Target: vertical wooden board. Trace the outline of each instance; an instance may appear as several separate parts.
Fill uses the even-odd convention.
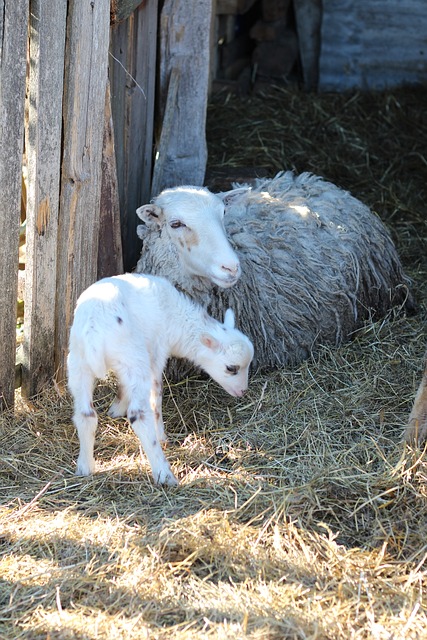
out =
[[[151,0],[144,4],[124,22],[112,28],[111,37],[110,76],[119,190],[124,267],[128,271],[134,268],[139,256],[140,245],[136,233],[137,219],[136,208],[149,201],[152,169],[157,37],[157,0]]]
[[[28,101],[28,122],[26,136],[26,150],[28,173],[26,241],[24,349],[22,391],[28,397],[34,395],[53,378],[54,371],[56,264],[61,150],[62,105],[66,19],[66,3],[55,0],[32,0],[30,19],[30,53]]]
[[[427,75],[427,62],[425,53],[427,46],[427,5],[425,0],[405,0],[404,6],[400,0],[361,0],[357,3],[352,0],[330,0],[323,3],[322,39],[319,88],[325,91],[342,91],[357,87],[367,90],[381,90],[385,88],[408,84],[425,83]]]
[[[299,43],[299,47],[305,90],[309,91],[313,91],[317,90],[319,78],[319,65],[321,42],[322,4],[322,0],[297,0],[294,5],[295,18]]]
[[[63,155],[58,236],[55,353],[58,382],[65,380],[69,328],[72,321],[76,301],[81,292],[96,280],[101,182],[101,171],[105,97],[108,59],[110,5],[108,0],[72,0],[68,5],[67,35],[66,39],[63,117]]]
[[[18,256],[21,201],[21,187],[24,117],[26,61],[28,15],[29,9],[27,0],[0,0],[0,189],[0,311],[0,408],[13,406],[14,398],[16,335],[16,312],[18,277]]]
[[[205,132],[210,63],[210,39],[212,15],[212,0],[165,0],[161,14],[160,53],[160,86],[162,105],[165,105],[168,84],[171,71],[176,66],[180,72],[180,80],[177,98],[177,104],[169,147],[164,164],[163,177],[160,188],[184,184],[203,184],[207,158],[207,149]]]
[[[98,268],[97,279],[123,273],[123,262],[120,223],[120,210],[117,183],[117,178],[113,122],[112,123],[110,86],[107,82],[107,87],[105,103],[102,167],[101,199],[100,204],[100,222],[98,256]]]

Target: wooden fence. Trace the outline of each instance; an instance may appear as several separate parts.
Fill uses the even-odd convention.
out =
[[[26,258],[24,284],[25,321],[21,370],[23,395],[32,397],[55,378],[60,384],[64,379],[69,327],[78,294],[98,278],[133,268],[138,256],[136,207],[151,199],[156,87],[156,58],[158,46],[162,52],[159,111],[162,117],[168,101],[167,86],[177,66],[179,82],[174,96],[181,106],[168,114],[168,128],[159,128],[158,137],[170,151],[159,158],[155,167],[156,186],[163,186],[162,173],[171,165],[173,170],[168,179],[199,183],[203,180],[206,160],[204,132],[208,85],[209,37],[212,0],[164,0],[160,17],[158,0],[81,0],[0,0],[0,373],[0,409],[14,406],[16,341],[16,309],[18,289],[18,256],[21,216],[22,166],[26,164]],[[189,23],[184,50],[180,44],[185,25]],[[195,51],[204,58],[202,68],[195,63]],[[157,37],[158,22],[167,28],[161,38]],[[187,37],[191,31],[199,38],[193,41]],[[191,150],[181,149],[184,140]],[[192,135],[197,128],[199,140]]]
[[[22,370],[22,391],[27,396],[35,395],[56,376],[58,381],[63,381],[69,328],[76,300],[81,291],[101,275],[122,271],[118,190],[108,76],[110,41],[110,0],[1,0],[0,5],[0,46],[1,64],[0,109],[1,135],[0,158],[0,306],[0,403],[2,407],[13,405],[15,384],[16,332],[16,307],[18,287],[18,252],[21,206],[21,181],[23,160],[28,172],[26,211],[26,255],[24,292],[25,312]],[[126,73],[121,69],[120,79],[115,78],[116,89],[124,96],[130,87]],[[149,197],[149,189],[139,188],[135,198]],[[139,83],[154,82],[154,68]],[[157,17],[157,1],[147,4]],[[154,100],[153,91],[146,91],[146,102]],[[129,29],[136,21],[133,15],[126,23]],[[141,162],[134,162],[134,171],[141,171]],[[132,44],[129,39],[124,50],[132,52]]]

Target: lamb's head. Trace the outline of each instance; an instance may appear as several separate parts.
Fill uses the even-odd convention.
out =
[[[229,309],[225,312],[224,323],[215,323],[209,331],[203,332],[200,336],[200,341],[203,347],[203,351],[200,355],[198,362],[207,373],[231,395],[237,397],[243,396],[248,386],[249,367],[254,355],[254,348],[249,338],[235,328],[233,311]]]
[[[191,276],[206,278],[220,287],[225,288],[233,286],[239,278],[241,273],[239,259],[228,241],[224,227],[224,202],[204,187],[182,186],[164,190],[154,200],[152,204],[143,205],[137,209],[137,214],[149,228],[160,229],[162,241],[170,245],[178,254],[182,268]]]

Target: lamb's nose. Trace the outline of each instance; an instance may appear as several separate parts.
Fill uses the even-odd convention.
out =
[[[238,261],[237,263],[226,265],[222,265],[221,268],[224,271],[231,274],[231,275],[236,276],[240,273],[240,264]]]

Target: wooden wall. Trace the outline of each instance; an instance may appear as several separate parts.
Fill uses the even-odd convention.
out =
[[[322,43],[320,61],[320,89],[341,91],[349,88],[376,89],[427,81],[427,0],[343,0],[329,0],[323,4]]]
[[[0,234],[2,238],[0,253],[0,407],[13,406],[16,350],[16,309],[18,285],[18,252],[21,209],[21,178],[23,160],[27,162],[28,176],[26,222],[27,237],[24,293],[25,311],[22,375],[23,392],[27,395],[35,394],[52,381],[55,374],[60,381],[64,380],[69,327],[78,295],[97,278],[97,260],[99,231],[105,100],[108,75],[110,0],[59,2],[52,0],[22,0],[0,0],[0,48],[2,76],[0,87],[0,194]],[[25,156],[23,156],[24,128],[24,110],[27,114],[25,130]],[[28,33],[30,42],[27,55]]]

